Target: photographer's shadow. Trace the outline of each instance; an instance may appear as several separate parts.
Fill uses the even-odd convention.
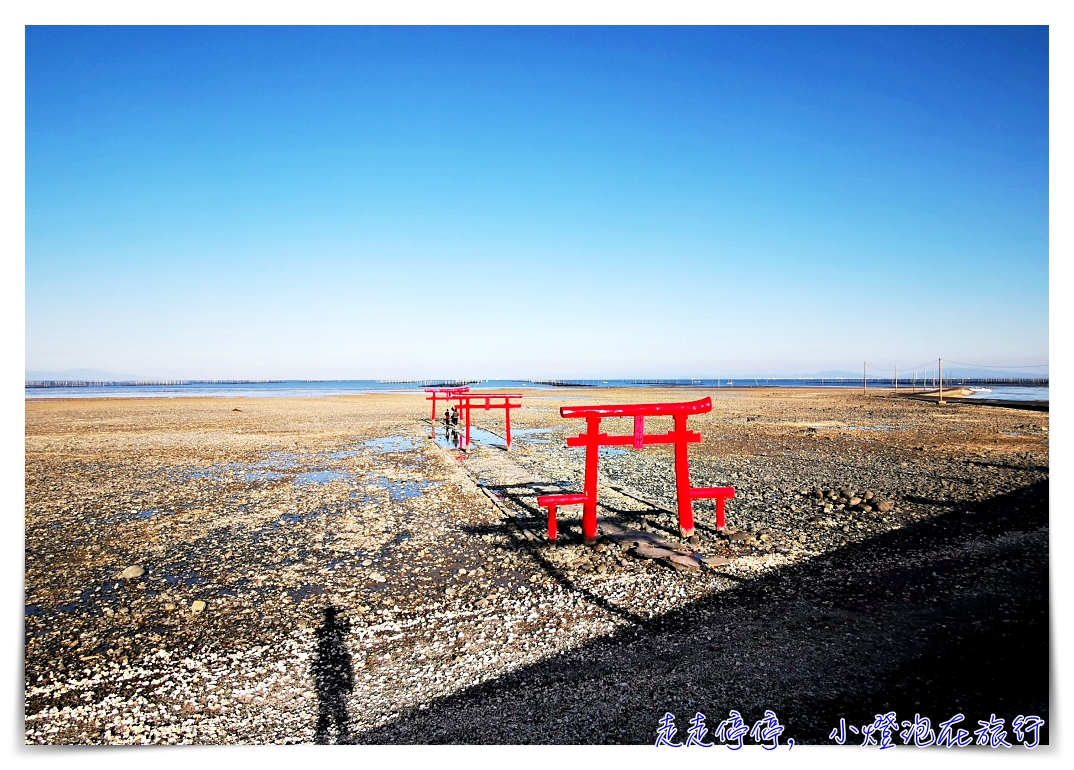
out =
[[[318,699],[318,715],[315,742],[319,744],[331,743],[331,735],[335,733],[336,743],[342,744],[351,742],[346,701],[354,686],[351,657],[344,644],[345,638],[350,629],[350,622],[341,616],[339,609],[329,605],[324,608],[323,624],[317,629],[317,643],[311,670]]]

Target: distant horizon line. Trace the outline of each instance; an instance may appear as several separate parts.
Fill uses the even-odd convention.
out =
[[[479,384],[487,382],[515,382],[554,386],[581,386],[605,383],[622,383],[634,385],[676,385],[685,386],[724,382],[733,383],[735,379],[771,382],[844,382],[848,383],[883,382],[895,383],[895,376],[877,377],[819,375],[777,376],[737,375],[729,377],[694,378],[560,378],[551,379],[517,378],[453,379],[322,379],[318,378],[264,379],[167,379],[163,378],[119,379],[41,378],[24,380],[26,388],[117,386],[244,385],[302,383],[308,384],[333,383],[369,383],[381,385],[414,385],[428,387]],[[949,375],[950,379],[1048,383],[1050,376],[1000,376],[983,373],[971,377],[952,370]],[[923,378],[898,376],[900,384]]]

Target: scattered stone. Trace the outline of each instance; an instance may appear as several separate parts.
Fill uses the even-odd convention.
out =
[[[195,613],[199,613],[205,610],[207,606],[206,602],[202,600],[194,600],[191,605],[191,610]]]
[[[119,577],[123,579],[134,579],[140,577],[145,573],[145,569],[139,565],[133,565],[126,568],[120,573]]]
[[[877,510],[882,513],[886,513],[892,511],[894,507],[894,502],[889,500],[879,502],[877,506]]]
[[[369,574],[369,579],[373,581],[378,583],[382,583],[386,582],[386,579],[380,572],[374,571]]]
[[[862,498],[854,496],[856,497],[850,497],[849,504],[850,507],[855,507],[862,503]]]
[[[637,545],[633,552],[637,556],[647,559],[657,559],[671,556],[676,553],[670,550],[646,545]]]
[[[726,566],[730,564],[730,560],[728,558],[721,556],[704,556],[699,559],[700,561],[707,566],[714,567]]]
[[[680,554],[672,554],[667,558],[676,569],[693,571],[700,569],[700,562],[692,556]]]

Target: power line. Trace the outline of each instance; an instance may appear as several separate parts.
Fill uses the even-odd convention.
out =
[[[952,363],[960,365],[979,368],[1002,369],[1042,368],[1046,368],[1050,366],[1050,364],[1029,365],[988,365],[972,364],[949,360]]]
[[[898,369],[905,371],[923,369],[931,365],[935,365],[937,359],[931,359],[929,362],[915,366],[898,366]],[[885,368],[872,364],[867,365],[877,371],[894,371],[894,369]]]
[[[1051,364],[1027,365],[990,365],[972,364],[945,359],[951,364],[956,364],[960,366],[964,366],[989,369],[1014,369],[1037,368],[1048,368]],[[925,363],[915,366],[898,366],[898,369],[904,371],[919,370],[936,366],[937,359],[933,359]],[[891,368],[883,367],[873,364],[868,364],[868,368],[875,371],[888,372],[896,371]]]

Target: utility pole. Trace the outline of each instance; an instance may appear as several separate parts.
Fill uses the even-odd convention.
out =
[[[895,366],[895,372],[894,389],[897,394],[898,386],[898,372],[897,363]]]
[[[940,405],[944,404],[942,390],[942,358],[938,360],[938,402]]]
[[[867,381],[866,362],[863,362],[863,392],[867,394]]]

